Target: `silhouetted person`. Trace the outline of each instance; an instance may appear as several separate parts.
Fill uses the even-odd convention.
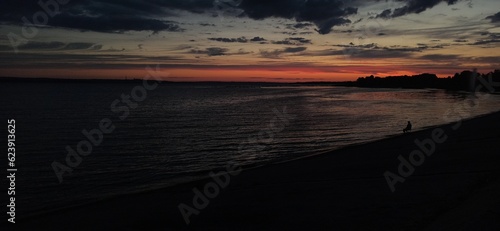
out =
[[[406,128],[403,129],[403,131],[404,133],[409,132],[412,130],[412,125],[410,121],[408,121],[408,123],[406,127]]]

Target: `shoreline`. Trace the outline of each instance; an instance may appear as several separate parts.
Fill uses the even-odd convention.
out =
[[[184,185],[191,185],[196,183],[203,182],[212,178],[209,176],[209,172],[223,170],[222,166],[221,168],[198,172],[193,175],[185,176],[180,178],[191,178],[193,179],[173,180],[180,182],[178,183],[171,182],[171,185],[164,186],[148,190],[119,194],[97,199],[87,202],[83,202],[77,205],[66,206],[41,212],[36,211],[19,219],[26,220],[68,210],[76,209],[87,206],[101,203],[118,198],[145,194],[157,191],[160,191]],[[263,164],[257,164],[242,166],[243,171],[251,171],[274,166],[311,158],[315,158],[319,156],[333,154],[338,151],[343,151],[347,149],[379,142],[380,141],[395,138],[406,135],[402,133],[398,134],[387,135],[381,138],[373,140],[360,142],[347,145],[326,151],[322,151],[304,156],[299,157],[292,159],[285,160]],[[424,127],[410,132],[412,133],[435,129],[456,123],[457,121],[452,123],[430,126]],[[472,120],[498,113],[500,113],[500,111],[476,116],[462,120],[463,121]]]
[[[241,175],[235,177],[235,181],[239,181],[235,186],[233,182],[226,190],[231,190],[232,194],[238,196],[233,192],[240,190],[247,189],[254,179],[248,175],[258,175],[261,180],[261,184],[269,186],[268,178],[262,176],[265,172],[280,173],[279,169],[288,169],[283,172],[289,172],[290,168],[296,170],[298,165],[306,164],[318,168],[318,163],[323,166],[323,159],[338,159],[350,164],[353,164],[352,155],[365,155],[364,158],[368,158],[373,159],[373,156],[367,156],[363,153],[359,154],[355,149],[365,149],[371,146],[376,146],[383,149],[388,145],[384,143],[393,143],[402,140],[412,140],[411,138],[421,136],[437,128],[443,128],[451,126],[454,122],[449,124],[437,125],[407,134],[394,135],[377,140],[350,145],[337,149],[325,152],[314,154],[296,159],[249,168],[245,168]],[[70,221],[78,218],[71,216],[73,215],[60,214],[64,212],[75,215],[91,216],[91,211],[95,211],[96,207],[104,210],[114,208],[110,205],[118,205],[118,207],[127,207],[127,202],[140,200],[146,197],[150,200],[156,201],[158,194],[169,194],[174,196],[174,198],[180,198],[177,203],[186,202],[186,199],[180,199],[187,197],[192,193],[190,189],[194,187],[198,187],[211,178],[205,177],[204,179],[200,179],[171,186],[137,193],[121,195],[82,205],[59,209],[45,213],[35,215],[19,220],[19,225],[31,225],[38,224],[42,221],[48,219],[64,220],[69,222],[62,222],[64,226],[75,228],[79,231],[80,226],[72,226],[76,224]],[[462,120],[463,124],[478,123],[485,122],[482,120],[490,120],[494,117],[500,117],[500,112],[497,112]],[[180,213],[176,209],[176,202],[165,202],[171,206],[164,211],[170,214],[180,216]],[[285,176],[282,176],[274,181],[281,184],[287,182],[290,184],[300,184],[300,182],[295,182]],[[181,229],[190,227],[184,227],[181,219],[175,219],[173,227]],[[382,172],[377,176],[371,175],[371,178],[377,179],[382,177]],[[209,215],[209,211],[202,211],[200,216]],[[223,198],[225,193],[223,190],[220,200],[232,200]],[[390,168],[397,167],[396,163],[386,167]],[[334,170],[335,175],[337,176],[340,170]],[[398,160],[393,156],[390,160],[394,161]],[[165,228],[169,226],[168,222],[164,223]],[[117,215],[113,213],[112,217],[118,218]],[[156,212],[161,212],[156,209],[150,209]],[[251,180],[243,180],[248,177]],[[307,197],[309,194],[301,194]],[[62,215],[66,219],[60,219]],[[207,223],[200,222],[198,225]],[[309,207],[307,204],[302,206]],[[207,218],[202,220],[206,222]],[[219,200],[217,197],[214,201]],[[459,130],[458,132],[465,132]],[[208,222],[213,225],[214,223]]]

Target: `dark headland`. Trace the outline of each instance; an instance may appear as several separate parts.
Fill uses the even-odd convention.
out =
[[[429,88],[462,91],[493,91],[484,86],[488,84],[496,90],[500,90],[500,70],[496,70],[486,73],[479,73],[467,70],[445,78],[439,78],[434,74],[425,73],[411,76],[392,76],[382,77],[374,76],[360,77],[355,81],[333,82],[308,82],[286,83],[260,82],[192,82],[162,81],[163,83],[172,85],[179,84],[214,84],[219,83],[229,87],[249,87],[257,85],[264,86],[295,86],[299,85],[304,86],[341,86],[352,87],[375,88],[393,88],[420,89]],[[50,78],[28,78],[6,77],[0,77],[0,83],[18,82],[27,83],[98,83],[102,84],[123,83],[134,83],[141,84],[143,80],[139,79],[72,79]],[[479,85],[477,83],[478,81],[484,83]],[[479,86],[483,86],[479,89],[476,88]]]
[[[426,73],[412,76],[391,76],[383,78],[372,76],[359,78],[352,84],[357,87],[388,88],[431,88],[453,90],[476,91],[478,86],[477,82],[499,83],[499,86],[491,86],[496,88],[500,87],[500,70],[495,70],[495,71],[483,74],[470,71],[464,71],[460,73],[456,73],[453,77],[450,76],[446,78],[439,78],[434,74],[430,74]],[[489,91],[483,86],[478,90],[485,91]]]
[[[319,82],[297,83],[298,84],[313,85],[336,86],[358,87],[367,88],[391,88],[414,89],[423,89],[427,88],[451,90],[452,91],[492,91],[484,87],[485,83],[487,83],[496,90],[500,89],[500,70],[495,70],[488,73],[479,73],[467,70],[445,78],[440,78],[435,74],[426,73],[410,76],[391,76],[381,77],[372,75],[364,77],[359,77],[356,81],[334,82]],[[478,82],[483,83],[483,85],[477,85]]]

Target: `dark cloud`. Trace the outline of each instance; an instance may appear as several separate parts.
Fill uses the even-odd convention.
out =
[[[302,52],[307,50],[307,47],[286,47],[288,48],[281,49],[271,50],[273,51],[261,50],[260,52],[261,56],[265,58],[270,58],[274,59],[281,58],[282,53],[283,54],[289,53],[297,53]]]
[[[285,24],[286,28],[295,32],[291,32],[296,34],[299,33],[298,30],[309,30],[310,28],[316,26],[312,23],[306,22],[299,22],[297,23]],[[281,28],[276,28],[279,29]]]
[[[483,31],[485,32],[481,32],[482,37],[483,36],[487,36],[487,38],[492,39],[500,39],[500,33],[491,33],[487,31]]]
[[[238,38],[208,38],[209,40],[221,42],[232,43],[241,43],[254,42],[258,42],[262,44],[267,44],[267,40],[261,37],[255,37],[251,39],[247,39],[246,37],[242,37]]]
[[[69,43],[62,49],[65,50],[87,50],[89,49],[94,50],[98,50],[102,49],[102,45],[91,43]]]
[[[418,14],[439,4],[443,2],[447,3],[448,5],[452,5],[458,2],[460,0],[397,0],[397,1],[406,3],[403,7],[397,8],[393,10],[391,9],[387,9],[382,12],[375,17],[380,18],[393,18],[403,16],[409,14]]]
[[[213,48],[207,48],[204,50],[197,49],[193,49],[188,52],[191,54],[204,54],[210,56],[223,56],[228,54],[226,53],[230,50],[226,48],[215,47],[211,47]]]
[[[500,22],[500,12],[496,13],[496,14],[486,17],[486,19],[490,19],[492,23],[496,23]]]
[[[319,29],[314,29],[320,34],[329,34],[334,26],[346,25],[352,22],[348,19],[342,18],[330,18],[329,20],[323,21],[319,24],[317,24],[318,28]]]
[[[195,48],[189,45],[180,45],[176,47],[170,50],[173,51],[179,51],[191,49]]]
[[[500,39],[489,39],[487,40],[479,40],[473,43],[469,44],[470,45],[486,45],[494,43],[500,43]]]
[[[243,48],[240,49],[236,52],[230,52],[230,50],[226,48],[216,47],[210,47],[212,48],[200,49],[191,49],[184,53],[191,54],[199,55],[216,56],[221,56],[240,55],[246,55],[254,53],[245,51]],[[195,57],[199,59],[199,56]]]
[[[384,10],[383,12],[376,16],[376,18],[380,18],[387,19],[391,17],[392,9],[386,9],[388,10]]]
[[[365,44],[355,45],[355,44],[351,42],[351,43],[347,45],[341,44],[337,44],[332,46],[348,48],[361,48],[368,49],[373,48],[377,49],[379,48],[376,43]]]
[[[158,56],[154,57],[138,55],[116,54],[78,54],[43,52],[31,52],[21,52],[15,55],[5,56],[7,55],[0,55],[0,67],[15,68],[58,68],[62,67],[69,68],[90,68],[94,69],[99,68],[107,69],[112,68],[122,68],[126,69],[143,68],[145,63],[149,63],[153,64],[162,61],[167,62],[184,61],[181,57],[173,56]],[[43,63],[39,61],[43,59]]]
[[[326,34],[331,32],[332,27],[347,24],[351,22],[346,17],[357,13],[357,8],[347,7],[342,0],[276,0],[272,1],[254,0],[243,0],[239,7],[244,10],[245,14],[250,18],[258,20],[273,17],[290,19],[294,19],[299,22],[312,22],[318,27],[317,31],[321,34]]]
[[[310,51],[309,51],[304,54],[304,55],[309,56],[340,56],[345,54],[343,50],[327,49],[324,50]]]
[[[272,50],[274,51],[261,50],[260,53],[261,57],[265,58],[276,59],[280,58],[280,55],[284,53],[283,52],[282,50]]]
[[[412,51],[395,49],[373,50],[364,50],[352,49],[348,49],[344,51],[344,54],[350,56],[357,58],[405,58],[413,56]]]
[[[267,40],[261,37],[255,37],[251,39],[250,40],[250,41],[255,42],[263,42],[267,41]]]
[[[20,45],[16,48],[19,50],[58,50],[64,48],[64,47],[66,44],[65,43],[56,41],[52,42],[40,42],[30,41],[30,42]]]
[[[332,46],[359,51],[374,50],[382,50],[390,52],[421,52],[423,51],[432,48],[425,44],[420,44],[422,43],[417,44],[417,47],[412,47],[396,45],[388,47],[381,47],[379,46],[375,43],[363,44],[355,45],[355,44],[351,42],[351,43],[347,45],[341,44],[337,44]]]
[[[49,17],[47,26],[102,32],[147,31],[157,32],[161,31],[180,32],[184,31],[177,22],[169,21],[163,19],[178,14],[178,9],[195,13],[210,13],[217,9],[216,0],[129,0],[125,1],[111,0],[71,0],[67,5],[60,5],[60,14]],[[242,12],[241,17],[245,16],[257,20],[275,17],[277,18],[292,19],[298,22],[291,27],[295,29],[302,29],[316,24],[316,31],[321,34],[327,34],[331,32],[333,27],[350,24],[349,16],[357,14],[357,7],[367,3],[362,1],[328,0],[239,0],[230,6],[236,8]],[[26,16],[31,22],[33,14],[42,9],[35,0],[26,0],[22,1],[12,0],[3,0],[3,4],[0,10],[0,24],[23,24],[21,17]],[[460,0],[396,0],[407,3],[402,7],[397,9],[390,9],[382,12],[378,17],[397,17],[412,13],[420,13],[442,2],[453,4]],[[488,18],[496,22],[498,18],[497,14]],[[201,22],[200,26],[212,26],[214,25]]]
[[[405,50],[387,49],[366,49],[355,47],[349,47],[351,48],[346,48],[338,50],[333,49],[329,49],[317,51],[307,52],[303,55],[318,56],[343,56],[347,58],[361,58],[365,59],[378,58],[408,58],[413,56],[415,52]]]
[[[313,51],[307,52],[303,55],[320,56],[342,56],[350,58],[406,58],[413,57],[415,53],[421,52],[425,50],[430,49],[426,44],[419,44],[419,47],[394,46],[388,47],[379,47],[376,43],[364,44],[356,45],[351,43],[346,45],[342,44],[333,45],[333,46],[342,48],[344,49],[329,49],[317,51]]]
[[[296,32],[280,32],[283,34],[293,36],[298,35],[298,33]]]
[[[461,57],[460,55],[456,55],[450,54],[451,55],[439,54],[431,54],[427,55],[424,55],[418,58],[432,61],[441,61],[456,60]]]
[[[124,16],[102,16],[96,17],[78,16],[66,14],[62,14],[51,20],[49,25],[56,27],[60,27],[76,29],[87,31],[119,33],[126,31],[150,31],[157,32],[161,31],[180,32],[185,30],[181,28],[175,22],[144,18]]]
[[[312,44],[310,39],[308,39],[300,37],[291,37],[293,38],[289,38],[289,40],[297,41],[302,44]]]
[[[500,61],[500,56],[486,56],[478,57],[474,56],[468,57],[459,55],[455,55],[451,54],[450,55],[440,54],[431,54],[427,55],[424,55],[417,58],[427,60],[434,62],[441,62],[462,63],[469,63],[473,62],[480,63],[499,63]]]
[[[307,44],[312,44],[311,41],[311,40],[305,38],[297,37],[290,37],[292,38],[287,38],[283,40],[279,41],[272,41],[273,44],[284,45],[292,45],[301,46]]]
[[[421,51],[425,50],[429,48],[426,46],[421,46],[417,47],[384,47],[380,49],[391,52],[397,51],[400,52],[423,52]]]
[[[293,41],[286,39],[285,40],[277,41],[272,41],[273,44],[284,45],[293,45],[297,44]]]
[[[361,18],[352,23],[355,24],[356,24],[361,22],[365,19],[363,18]]]
[[[198,25],[205,27],[210,27],[208,26],[214,27],[217,25],[213,24],[205,23],[201,23]]]
[[[249,40],[244,37],[239,37],[241,38],[208,38],[209,40],[221,42],[232,43],[247,43],[248,41]]]
[[[472,57],[471,60],[475,62],[486,63],[490,63],[495,65],[499,65],[497,64],[500,63],[500,56],[484,56],[482,57]]]
[[[103,0],[72,0],[67,4],[58,4],[59,11],[49,15],[46,21],[41,23],[48,26],[75,29],[87,31],[110,32],[137,31],[170,31],[177,32],[184,31],[175,22],[158,19],[171,15],[168,11],[168,8],[189,10],[194,12],[202,8],[213,5],[211,0],[183,1],[149,1],[131,0],[125,1]],[[32,23],[37,24],[33,22],[33,16],[38,12],[44,13],[43,9],[38,3],[38,1],[22,1],[6,0],[5,5],[0,8],[0,23],[9,24],[24,24],[21,18],[26,17]],[[49,9],[55,9],[52,5]]]
[[[296,29],[300,29],[310,27],[314,25],[310,23],[295,23],[297,24],[292,24],[291,26]]]
[[[290,47],[286,48],[282,51],[285,53],[295,53],[304,51],[308,48],[304,47]]]
[[[126,50],[125,48],[117,49],[113,47],[110,48],[106,50],[103,51],[110,52],[122,52]]]
[[[450,44],[440,44],[436,45],[430,46],[427,48],[437,49],[441,49],[445,47],[450,46]]]
[[[456,39],[452,41],[460,43],[468,42],[468,40],[464,39]]]
[[[109,0],[73,0],[66,4],[59,4],[59,14],[51,15],[47,21],[47,26],[104,32],[145,31],[165,31],[180,32],[184,30],[175,22],[164,20],[162,18],[175,15],[177,10],[182,10],[197,13],[211,12],[225,9],[217,9],[216,0],[129,0],[125,1]],[[261,19],[276,17],[297,20],[296,28],[303,28],[314,22],[320,33],[329,33],[331,27],[351,22],[345,17],[357,13],[357,8],[346,7],[342,0],[276,0],[272,1],[252,0],[242,0],[240,4],[235,3],[230,6],[236,8],[245,15],[253,19]],[[3,4],[0,10],[0,23],[13,24],[23,24],[21,18],[25,16],[32,20],[32,15],[42,10],[37,1],[27,0],[23,1],[11,0],[3,0]],[[201,26],[211,26],[210,24],[202,23]]]
[[[30,41],[20,45],[15,49],[22,51],[38,51],[36,50],[45,51],[78,50],[101,50],[103,45],[92,43],[67,43],[56,41],[46,42]],[[10,46],[1,46],[0,51],[13,51],[14,48]]]
[[[244,55],[251,54],[254,52],[248,52],[246,51],[242,48],[240,49],[235,53],[233,54],[236,55]]]

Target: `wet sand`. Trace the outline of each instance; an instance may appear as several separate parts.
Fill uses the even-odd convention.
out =
[[[196,196],[197,206],[193,204],[194,188],[199,189],[202,194],[205,186],[213,187],[218,182],[212,178],[155,191],[120,197],[76,208],[67,209],[23,220],[19,218],[15,227],[19,230],[500,230],[500,138],[500,112],[465,121],[459,127],[455,123],[404,134],[370,143],[353,146],[308,158],[244,171],[231,177],[228,186],[218,192],[213,188],[208,189],[209,196]],[[393,173],[391,180],[399,179],[392,191],[384,174],[388,171]],[[191,213],[188,226],[178,207],[181,202],[185,204],[184,212]],[[414,141],[426,141],[423,150]],[[227,180],[220,176],[219,185],[224,186]],[[401,161],[412,166],[404,166],[398,171]],[[436,149],[432,153],[431,139]]]

